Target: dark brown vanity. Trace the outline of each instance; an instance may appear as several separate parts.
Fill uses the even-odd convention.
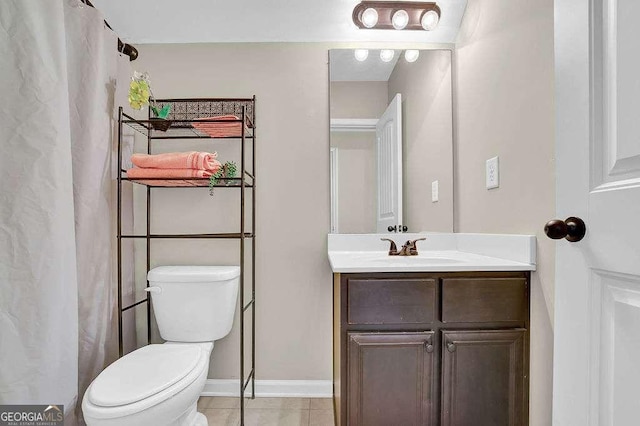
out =
[[[522,426],[528,424],[529,318],[529,293],[530,272],[437,272],[334,273],[334,397],[336,425],[361,426],[429,425],[456,426]]]

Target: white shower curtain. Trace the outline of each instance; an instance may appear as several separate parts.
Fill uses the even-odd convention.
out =
[[[82,422],[73,415],[80,413],[79,406],[86,386],[117,354],[117,342],[114,328],[115,304],[113,249],[114,244],[112,188],[115,174],[112,165],[115,107],[126,100],[128,57],[118,54],[116,36],[104,26],[100,12],[75,0],[1,0],[0,5],[0,280],[0,404],[65,404],[66,424]],[[118,78],[125,83],[117,87]]]

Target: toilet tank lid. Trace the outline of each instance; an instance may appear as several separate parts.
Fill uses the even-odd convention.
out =
[[[220,281],[234,279],[240,275],[240,266],[159,266],[150,270],[147,277],[150,282],[197,282]]]

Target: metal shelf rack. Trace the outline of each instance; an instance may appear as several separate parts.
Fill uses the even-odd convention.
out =
[[[245,405],[245,396],[251,383],[250,397],[255,399],[255,309],[256,305],[255,288],[256,279],[255,264],[256,236],[256,143],[255,96],[247,98],[156,99],[158,106],[171,105],[171,112],[164,123],[171,126],[164,131],[158,130],[157,121],[152,120],[150,110],[148,120],[138,120],[124,113],[122,107],[119,108],[118,133],[117,224],[117,279],[119,355],[124,356],[123,327],[123,313],[146,303],[147,343],[151,343],[151,320],[150,295],[123,307],[122,250],[122,241],[126,239],[146,239],[146,271],[151,269],[151,241],[158,239],[237,239],[240,243],[239,257],[240,267],[239,289],[240,307],[240,372],[239,387],[241,399],[241,425],[244,425]],[[234,139],[240,141],[240,158],[239,177],[220,179],[215,188],[240,189],[240,228],[237,232],[189,234],[155,234],[151,232],[151,196],[154,191],[161,188],[196,188],[209,187],[209,178],[178,179],[174,178],[155,178],[133,179],[127,177],[123,164],[123,126],[127,126],[147,137],[147,153],[152,154],[152,145],[155,140],[170,139],[198,139],[225,140]],[[122,194],[123,182],[146,186],[146,232],[142,234],[122,234]],[[238,133],[221,137],[212,137],[200,128],[199,123],[237,123]],[[251,311],[251,369],[245,377],[245,329],[247,322],[245,314]],[[251,284],[250,295],[245,291],[246,267],[251,264]],[[246,259],[245,252],[246,240],[251,240],[250,259]],[[224,115],[236,115],[238,120],[215,119]],[[245,225],[245,217],[250,214],[250,226]],[[247,206],[246,199],[250,190],[251,202]],[[248,153],[252,161],[246,160]]]

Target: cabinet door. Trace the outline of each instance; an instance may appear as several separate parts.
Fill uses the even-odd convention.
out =
[[[348,333],[348,403],[347,414],[349,426],[435,425],[433,418],[434,413],[432,401],[434,384],[433,375],[434,332],[405,333]]]
[[[529,423],[526,417],[527,409],[525,405],[526,379],[524,375],[525,361],[525,329],[511,330],[463,331],[443,331],[442,344],[443,357],[442,362],[442,426],[523,426]]]

